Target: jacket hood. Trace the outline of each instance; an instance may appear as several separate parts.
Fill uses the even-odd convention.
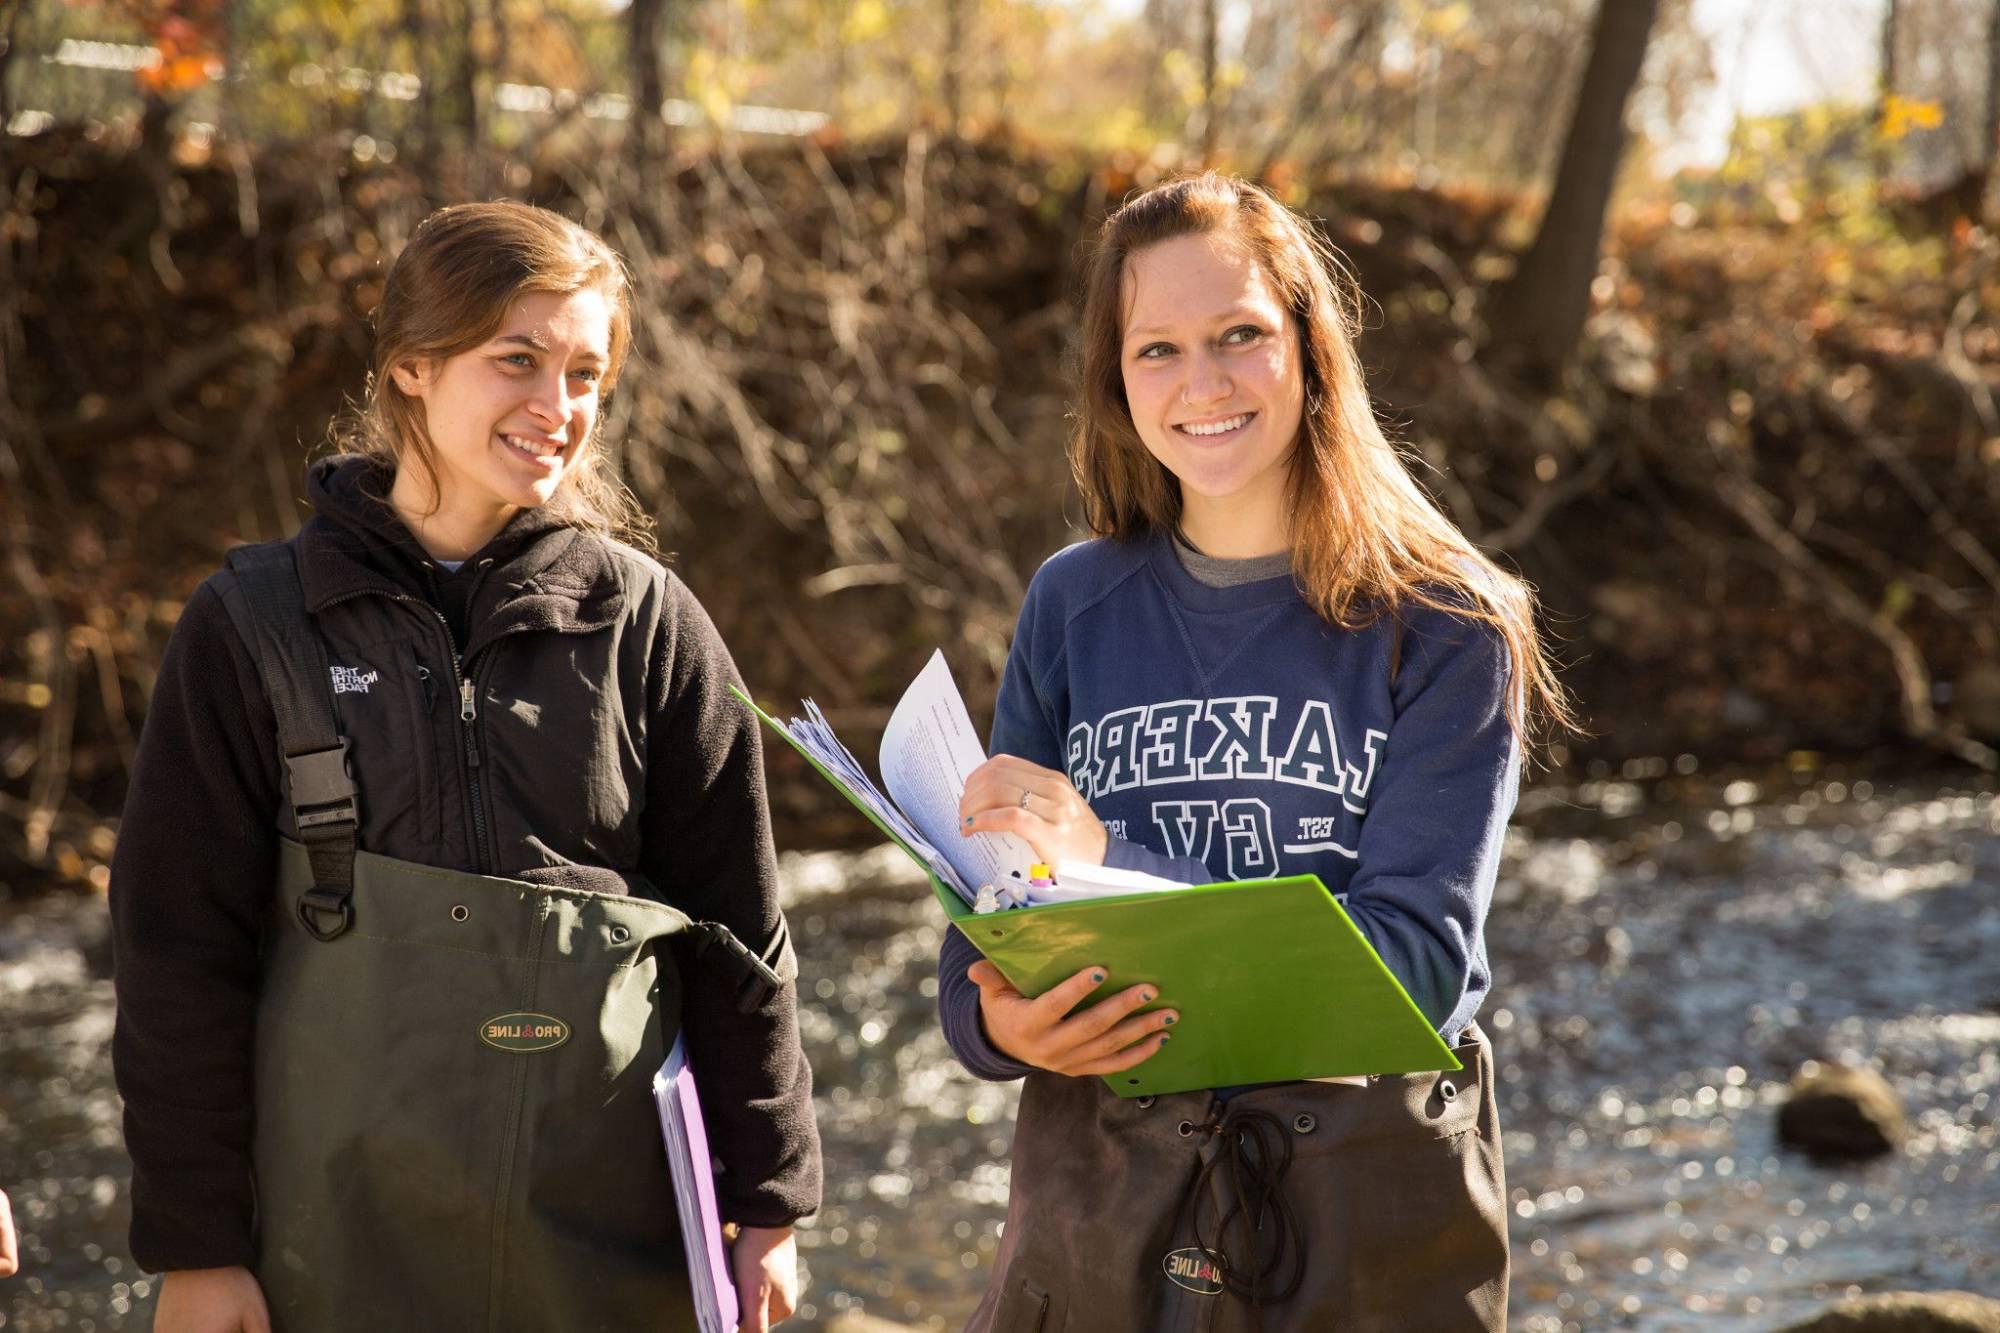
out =
[[[306,473],[307,494],[315,512],[298,535],[299,562],[308,606],[317,612],[335,600],[370,593],[436,602],[440,570],[387,501],[395,472],[365,455],[339,455],[313,461]],[[485,571],[475,605],[474,624],[504,611],[503,626],[476,628],[468,652],[493,633],[523,628],[583,633],[612,623],[624,609],[624,586],[610,543],[541,509],[523,509],[464,563],[468,569]]]

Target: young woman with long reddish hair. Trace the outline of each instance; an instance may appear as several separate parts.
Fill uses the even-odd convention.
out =
[[[1569,709],[1535,630],[1531,592],[1467,541],[1418,485],[1377,424],[1355,348],[1358,300],[1330,248],[1299,218],[1255,185],[1213,173],[1172,181],[1132,198],[1108,218],[1087,266],[1072,467],[1095,539],[1057,553],[1032,580],[1002,685],[988,762],[967,783],[964,831],[1020,834],[1046,862],[1077,858],[1197,882],[1317,873],[1465,1066],[1459,1073],[1231,1088],[1122,1101],[1097,1076],[1134,1067],[1202,1015],[1141,984],[1104,998],[1093,967],[1037,998],[1022,996],[954,930],[941,950],[939,1006],[947,1037],[967,1068],[987,1079],[1024,1078],[1005,1236],[975,1330],[1493,1329],[1504,1327],[1508,1268],[1504,1177],[1490,1049],[1474,1019],[1492,981],[1482,932],[1524,752],[1540,725],[1567,725]],[[1173,1267],[1192,1248],[1209,1264]]]

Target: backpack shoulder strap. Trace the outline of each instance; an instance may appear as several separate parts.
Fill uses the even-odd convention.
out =
[[[347,739],[341,735],[333,705],[328,661],[323,643],[307,609],[292,542],[271,542],[234,548],[225,561],[237,580],[250,624],[236,624],[254,658],[273,709],[294,825],[311,861],[314,884],[301,898],[296,911],[303,926],[317,938],[330,941],[352,926],[353,871],[359,823],[358,792],[352,778]],[[235,612],[234,599],[224,599]]]

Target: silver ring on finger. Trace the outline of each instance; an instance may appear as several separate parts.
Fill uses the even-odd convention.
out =
[[[1033,793],[1030,789],[1023,787],[1020,798],[1017,804],[1019,809],[1026,811]]]

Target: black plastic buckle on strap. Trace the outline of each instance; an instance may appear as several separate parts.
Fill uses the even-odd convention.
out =
[[[351,777],[348,759],[349,741],[343,736],[334,748],[285,757],[295,822],[302,840],[311,840],[307,832],[341,824],[358,825],[357,789]],[[320,836],[339,836],[340,830],[335,828]]]
[[[295,826],[313,861],[316,881],[322,878],[328,857],[335,861],[340,883],[317,882],[299,897],[296,916],[307,932],[320,942],[333,941],[352,927],[352,860],[359,819],[357,792],[348,763],[349,740],[342,736],[335,747],[285,757]]]
[[[720,945],[744,972],[744,985],[739,996],[739,1008],[748,1013],[760,1008],[770,995],[783,987],[787,979],[764,958],[749,950],[726,925],[712,922],[695,922],[692,927],[701,935],[696,954],[706,953],[710,947]],[[782,917],[770,951],[772,955],[781,956],[789,937]]]

